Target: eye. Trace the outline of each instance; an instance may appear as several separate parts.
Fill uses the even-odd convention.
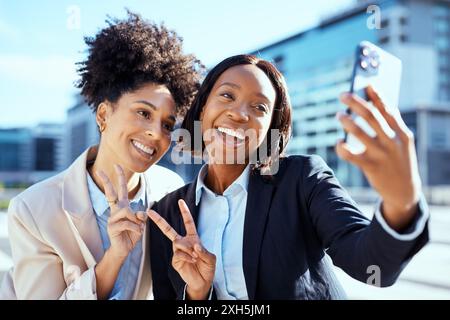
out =
[[[174,130],[174,125],[170,123],[165,123],[164,125],[163,123],[163,127],[166,131],[170,132],[173,132]]]
[[[143,110],[139,110],[137,113],[143,117],[147,119],[151,118],[150,117],[150,113],[147,111]]]
[[[264,104],[258,104],[254,107],[259,111],[267,113],[268,109],[267,108]]]
[[[228,100],[233,100],[234,98],[234,97],[231,93],[225,92],[219,95],[227,99]]]

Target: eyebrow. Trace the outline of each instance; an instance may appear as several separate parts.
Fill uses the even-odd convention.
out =
[[[219,87],[219,88],[223,86],[228,86],[233,87],[238,89],[242,88],[238,85],[233,83],[227,82],[222,83]]]
[[[151,103],[145,100],[140,100],[133,102],[135,103],[139,103],[144,104],[151,108],[152,110],[157,111],[159,108],[154,105]],[[169,115],[169,119],[173,121],[174,122],[176,122],[176,117],[173,115]]]
[[[222,87],[223,86],[228,86],[233,87],[239,89],[241,89],[242,88],[238,85],[233,83],[227,82],[225,82],[221,84],[218,88]],[[264,94],[260,93],[256,93],[256,97],[257,96],[264,99],[268,102],[270,102],[270,101]]]

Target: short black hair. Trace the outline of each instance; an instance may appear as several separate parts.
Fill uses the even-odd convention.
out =
[[[192,55],[182,54],[182,39],[173,31],[169,30],[163,25],[159,25],[143,19],[140,15],[127,10],[127,18],[123,20],[108,17],[106,21],[108,26],[97,33],[95,37],[85,37],[85,41],[88,46],[88,56],[86,60],[78,63],[78,72],[81,78],[76,84],[90,107],[96,112],[98,105],[106,100],[115,103],[125,93],[131,92],[150,82],[166,86],[171,93],[177,106],[177,115],[183,116],[193,99],[199,87],[199,82],[204,66]]]
[[[232,67],[239,65],[254,65],[264,72],[271,82],[276,93],[276,99],[270,126],[266,138],[268,142],[274,141],[278,150],[271,150],[271,143],[267,143],[267,154],[265,159],[260,159],[255,168],[267,168],[283,154],[290,138],[291,132],[291,104],[286,83],[284,77],[273,64],[266,60],[257,57],[253,55],[242,54],[227,58],[218,64],[212,69],[208,73],[182,123],[181,128],[186,129],[189,133],[191,137],[195,137],[194,126],[194,121],[200,121],[200,116],[213,87],[220,76],[227,70]],[[189,151],[195,155],[198,151],[203,152],[204,146],[202,142],[202,150],[187,150],[187,145],[180,140],[179,142],[184,150]],[[278,137],[271,137],[271,129],[276,129],[280,132]]]

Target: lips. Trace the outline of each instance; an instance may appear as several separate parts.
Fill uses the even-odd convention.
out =
[[[156,153],[156,148],[152,146],[148,145],[146,145],[138,141],[134,140],[131,140],[132,144],[137,151],[143,156],[148,159],[151,159]]]

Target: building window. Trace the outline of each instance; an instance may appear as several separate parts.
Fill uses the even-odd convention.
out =
[[[436,32],[440,35],[444,35],[448,33],[450,31],[449,28],[450,28],[449,23],[447,20],[441,19],[436,19],[435,22],[435,28]]]
[[[389,36],[384,36],[383,38],[382,36],[379,40],[379,44],[382,45],[387,44],[389,41]]]
[[[334,171],[336,171],[338,166],[338,158],[336,154],[334,146],[328,146],[326,149],[326,161],[329,167]]]
[[[300,135],[299,125],[298,127],[297,123],[294,122],[292,128],[293,131],[292,132],[293,137],[296,137]]]
[[[405,17],[400,17],[399,21],[400,23],[400,25],[404,26],[408,24],[408,19]]]
[[[442,131],[436,131],[432,132],[431,137],[432,141],[432,146],[435,148],[445,148],[446,146],[446,136],[445,131],[441,130]]]
[[[403,34],[401,35],[400,36],[400,42],[401,42],[403,43],[408,42],[408,36]]]
[[[282,73],[284,73],[285,69],[284,68],[284,56],[280,55],[273,57],[273,61],[277,69]]]
[[[445,37],[438,37],[436,40],[436,44],[437,48],[441,51],[444,51],[450,48],[449,45],[449,38]]]
[[[35,171],[52,171],[56,170],[55,157],[56,148],[55,144],[55,140],[52,138],[35,138],[35,156],[36,154],[35,163]]]
[[[70,130],[71,152],[70,151],[71,157],[71,161],[74,161],[85,149],[87,144],[87,137],[88,123],[85,121],[80,123],[73,126]]]
[[[447,19],[450,13],[450,11],[448,7],[443,5],[438,5],[434,7],[434,17],[437,18]]]
[[[20,145],[18,143],[2,142],[0,145],[1,152],[0,163],[0,171],[18,171],[20,168],[19,164],[21,159],[20,149]]]
[[[386,20],[382,20],[381,23],[381,28],[383,29],[388,27],[389,25],[389,20],[385,19]]]
[[[442,101],[446,101],[444,102],[450,101],[450,85],[445,84],[447,85],[442,85],[440,86],[439,95],[439,100]]]
[[[309,147],[308,149],[307,147],[306,153],[309,154],[316,154],[317,152],[317,148],[315,147]]]

